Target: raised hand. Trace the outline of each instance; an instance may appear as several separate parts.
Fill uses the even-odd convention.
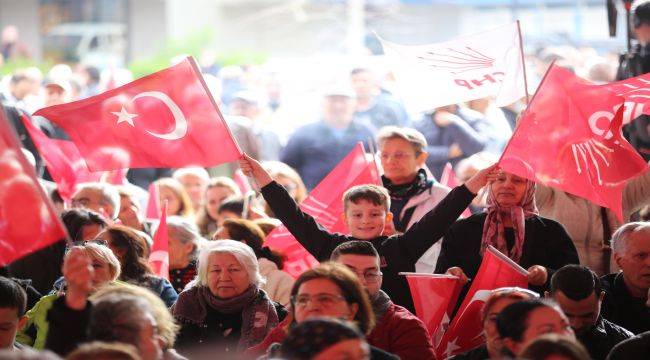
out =
[[[465,185],[472,193],[477,194],[481,188],[482,188],[489,182],[494,181],[498,177],[499,169],[497,163],[479,171],[473,176],[465,182]]]
[[[538,265],[532,265],[528,270],[529,274],[528,275],[528,283],[535,286],[541,286],[545,284],[548,278],[548,273],[545,267]]]
[[[260,188],[265,186],[272,182],[273,180],[266,170],[262,167],[260,163],[256,160],[244,153],[238,162],[241,169],[244,174],[252,178],[256,181]]]
[[[63,265],[62,271],[67,284],[66,299],[67,306],[73,309],[80,310],[85,308],[86,304],[86,300],[88,296],[93,290],[92,280],[94,275],[94,271],[91,258],[85,253],[81,249],[73,247],[67,255]]]
[[[454,276],[458,277],[462,284],[465,284],[470,280],[466,275],[463,270],[459,267],[452,267],[447,270],[445,274]]]

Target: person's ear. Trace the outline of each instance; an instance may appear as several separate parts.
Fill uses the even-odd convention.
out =
[[[27,323],[29,319],[30,318],[26,315],[24,315],[20,317],[17,325],[17,330],[20,331],[24,328]]]
[[[392,212],[389,211],[386,213],[385,222],[389,223],[393,221],[393,216]]]
[[[429,155],[427,152],[423,151],[416,157],[416,164],[420,167],[422,167],[424,164]]]
[[[614,253],[614,259],[618,267],[622,269],[622,265],[623,257],[616,253]]]
[[[544,298],[551,298],[549,291],[544,291]]]
[[[347,227],[348,224],[348,218],[346,213],[345,211],[340,215],[342,220]]]
[[[603,291],[601,291],[598,297],[598,301],[601,302],[604,300],[605,292]]]

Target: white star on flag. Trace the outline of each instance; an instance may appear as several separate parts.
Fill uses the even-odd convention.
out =
[[[118,117],[117,124],[119,124],[123,122],[126,122],[133,127],[134,127],[133,118],[137,117],[139,115],[128,113],[123,105],[120,112],[111,112],[112,114],[117,116]]]
[[[447,344],[447,349],[446,347],[445,353],[447,357],[451,357],[457,349],[458,349],[462,348],[456,344],[458,340],[458,337],[451,341]]]

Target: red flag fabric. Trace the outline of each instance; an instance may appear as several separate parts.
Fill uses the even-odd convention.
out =
[[[76,184],[84,182],[95,182],[101,180],[103,172],[90,172],[76,147],[72,142],[64,140],[52,139],[46,136],[43,132],[33,125],[29,118],[23,114],[22,119],[24,125],[42,157],[49,172],[57,186],[59,192],[63,199],[70,200],[75,190]]]
[[[528,272],[506,256],[501,253],[492,246],[488,246],[476,277],[473,281],[467,294],[436,350],[439,359],[444,359],[467,351],[484,343],[483,329],[480,315],[483,306],[491,290],[503,287],[515,287],[528,288],[527,276]]]
[[[441,183],[451,189],[452,189],[459,185],[459,184],[452,166],[451,163],[447,162],[443,170],[441,178]],[[467,207],[461,215],[466,218],[472,215],[471,211]]]
[[[169,280],[169,260],[168,237],[168,231],[166,217],[167,202],[165,202],[163,206],[162,213],[158,227],[153,237],[153,244],[149,258],[149,263],[155,274],[168,280]]]
[[[48,107],[37,111],[34,115],[45,117],[63,128],[73,141],[86,161],[91,171],[149,167],[166,167],[175,168],[190,165],[211,166],[236,160],[241,156],[241,152],[208,90],[194,60],[188,58],[178,64],[134,81],[123,86],[89,98],[65,104]]]
[[[149,185],[148,192],[149,196],[145,213],[145,218],[149,220],[153,220],[160,219],[161,215],[160,216],[161,211],[159,203],[159,199],[158,188],[154,182]]]
[[[0,266],[6,265],[30,253],[66,238],[66,233],[51,204],[37,180],[33,169],[24,157],[18,140],[14,132],[4,114],[4,109],[0,105]]]
[[[432,338],[434,346],[438,346],[449,323],[451,314],[456,304],[462,285],[458,278],[454,276],[433,274],[407,273],[400,273],[406,276],[414,303],[416,314],[423,322],[426,326]]]
[[[524,113],[516,130],[506,148],[499,163],[504,170],[590,200],[594,203],[611,209],[622,222],[622,189],[626,181],[642,173],[647,168],[647,164],[621,135],[621,121],[625,113],[624,96],[637,96],[633,94],[618,95],[612,90],[623,85],[619,83],[612,85],[593,85],[563,68],[552,65],[532,101]],[[601,114],[615,111],[611,118]]]
[[[357,146],[313,189],[309,195],[300,205],[302,210],[315,218],[317,222],[331,232],[347,233],[347,228],[340,216],[343,212],[343,193],[351,187],[363,184],[373,184],[382,185],[375,161],[366,158],[363,145],[360,141]],[[291,234],[284,226],[279,226],[268,235],[265,241],[266,245],[283,253],[287,259],[284,263],[284,271],[297,278],[303,272],[319,263]]]

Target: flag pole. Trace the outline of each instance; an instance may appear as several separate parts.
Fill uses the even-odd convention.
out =
[[[526,71],[525,58],[523,46],[523,42],[521,30],[520,21],[516,20],[517,26],[519,41],[520,54],[522,62],[523,73],[526,98],[526,104],[528,105],[530,102],[530,96],[528,90],[527,75]]]

